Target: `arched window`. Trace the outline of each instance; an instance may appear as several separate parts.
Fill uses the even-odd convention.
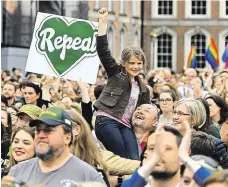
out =
[[[109,45],[109,46],[112,56],[114,53],[114,30],[112,26],[110,26],[108,30],[108,36],[107,34]]]
[[[159,69],[170,68],[175,71],[176,71],[177,65],[177,33],[173,30],[167,27],[160,27],[158,28],[157,28],[151,32],[151,63],[150,68]]]
[[[168,34],[163,34],[159,35],[157,39],[158,39],[157,48],[157,67],[160,68],[172,68],[172,36]]]
[[[206,62],[205,57],[205,52],[209,44],[209,42],[211,35],[208,31],[200,27],[195,27],[185,32],[184,37],[184,59],[183,66],[186,67],[187,62],[189,54],[191,50],[191,45],[194,44],[196,52],[197,66],[197,68],[204,68],[206,64],[204,63]]]
[[[121,54],[123,50],[125,45],[125,31],[123,27],[120,32],[120,52]]]
[[[197,68],[204,68],[206,64],[205,63],[205,56],[206,46],[207,48],[206,43],[206,39],[205,35],[204,35],[200,33],[196,34],[191,37],[191,45],[192,43],[195,47],[196,52]]]

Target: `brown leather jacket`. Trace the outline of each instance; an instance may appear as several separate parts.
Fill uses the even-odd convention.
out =
[[[111,55],[110,51],[108,47],[107,35],[97,36],[97,52],[101,62],[105,68],[108,78],[107,84],[103,90],[99,98],[95,103],[94,106],[96,110],[98,109],[103,111],[119,119],[121,119],[125,111],[125,109],[128,104],[131,92],[131,81],[124,67],[117,64],[115,60]],[[139,86],[140,91],[138,99],[137,106],[139,106],[142,104],[150,104],[149,89],[143,84],[137,75],[135,78]]]

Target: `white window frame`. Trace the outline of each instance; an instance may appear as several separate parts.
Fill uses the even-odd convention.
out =
[[[141,5],[140,2],[142,2],[138,0],[134,0],[130,2],[132,2],[132,16],[135,17],[140,17],[141,9],[140,10]]]
[[[222,60],[222,56],[225,49],[224,43],[225,39],[228,35],[228,29],[224,29],[226,30],[221,31],[218,36],[219,40],[218,41],[219,47],[220,61],[221,62],[223,63],[219,63],[221,64],[225,64],[223,62]]]
[[[158,12],[158,0],[152,0],[151,3],[151,7],[152,5],[151,10],[152,10],[151,13],[152,18],[160,18],[164,19],[162,18],[170,19],[177,18],[177,5],[178,1],[177,0],[173,0],[173,14],[171,15],[159,15]]]
[[[122,14],[126,14],[125,10],[126,8],[126,3],[125,5],[126,1],[125,0],[121,0],[119,1],[120,5],[120,10],[119,8],[120,12],[118,13]]]
[[[154,30],[157,34],[157,37],[162,34],[168,34],[172,36],[172,70],[176,71],[177,69],[177,33],[173,30],[167,27],[161,27]],[[153,46],[153,42],[151,37],[151,65],[150,67],[154,69],[163,69],[165,68],[160,68],[158,67],[157,56],[158,58],[157,50],[158,44],[158,40],[155,40],[155,44],[154,48],[156,49],[154,52]],[[153,60],[153,50],[155,55]]]
[[[221,19],[227,19],[228,17],[228,15],[226,15],[226,7],[225,9],[226,1],[224,0],[219,0],[219,15]]]
[[[111,0],[108,0],[108,11],[110,12],[114,12],[114,5],[115,1]]]
[[[206,15],[193,15],[191,12],[192,8],[191,3],[193,1],[189,0],[186,0],[185,3],[185,18],[201,19],[206,19],[211,18],[211,0],[206,0]]]
[[[205,35],[206,39],[206,49],[209,44],[209,40],[211,36],[211,34],[206,30],[199,27],[194,27],[196,28],[193,28],[184,33],[184,61],[183,68],[185,68],[187,64],[187,61],[189,53],[191,49],[191,37],[196,34],[199,33],[201,33]]]

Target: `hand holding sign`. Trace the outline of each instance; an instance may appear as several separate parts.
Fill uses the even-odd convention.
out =
[[[100,61],[97,55],[96,48],[96,37],[97,33],[98,23],[89,21],[72,18],[64,17],[56,15],[52,15],[43,13],[38,13],[35,27],[34,32],[33,38],[30,49],[26,67],[26,71],[33,72],[41,74],[78,81],[80,77],[84,82],[95,84]]]

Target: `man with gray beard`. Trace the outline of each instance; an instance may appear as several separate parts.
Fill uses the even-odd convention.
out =
[[[91,181],[101,182],[106,186],[101,176],[94,168],[83,161],[74,156],[70,152],[70,145],[72,142],[72,122],[70,117],[68,113],[61,109],[56,107],[50,107],[41,113],[38,120],[34,120],[30,122],[29,127],[35,127],[35,137],[34,141],[35,147],[35,152],[37,157],[18,164],[12,167],[7,177],[3,178],[2,182],[5,182],[2,184],[12,184],[12,182],[19,183],[25,183],[29,185],[32,184],[43,184],[47,187],[61,187],[72,186],[82,182]]]
[[[153,129],[155,129],[158,123],[159,115],[159,110],[156,105],[147,104],[143,104],[136,108],[136,109],[132,117],[132,124],[133,130],[136,135],[137,139],[140,144],[141,148],[141,150],[143,150],[147,141],[149,134],[149,132]]]

